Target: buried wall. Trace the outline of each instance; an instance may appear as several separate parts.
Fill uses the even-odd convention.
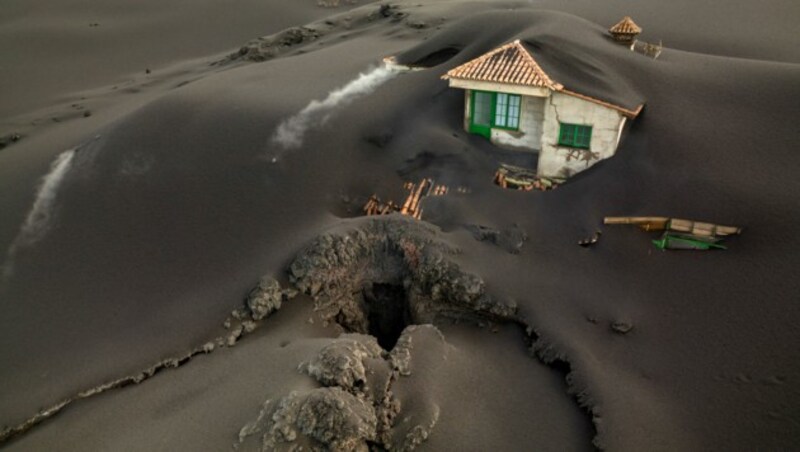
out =
[[[535,152],[541,148],[541,141],[547,98],[549,91],[545,90],[536,90],[524,87],[520,88],[511,87],[493,83],[484,83],[479,87],[496,92],[506,92],[521,95],[521,105],[518,131],[494,127],[491,128],[490,141],[499,147],[528,152]],[[466,132],[470,132],[471,114],[471,97],[474,89],[465,88],[464,105],[463,127]],[[537,95],[528,95],[532,92]]]
[[[544,111],[548,98],[522,95],[521,99],[521,106],[519,126],[519,130],[510,130],[499,128],[493,128],[491,132],[491,142],[501,147],[531,152],[541,149],[541,140],[544,118]]]
[[[600,161],[614,155],[625,123],[625,117],[616,110],[566,94],[555,92],[545,103],[545,117],[538,166],[538,175],[542,177],[557,178],[567,178],[590,167]],[[560,123],[564,123],[593,126],[589,150],[558,146]]]

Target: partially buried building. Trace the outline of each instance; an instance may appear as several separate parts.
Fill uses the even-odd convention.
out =
[[[573,90],[555,80],[543,70],[527,43],[517,40],[504,45],[448,71],[443,78],[449,81],[449,87],[465,89],[464,128],[468,132],[484,136],[498,146],[529,152],[538,152],[537,176],[564,180],[615,154],[627,121],[636,118],[643,108],[643,104],[619,105],[613,101]]]

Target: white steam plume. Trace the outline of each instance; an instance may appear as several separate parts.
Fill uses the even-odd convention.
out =
[[[72,160],[75,154],[75,149],[62,152],[52,163],[48,174],[44,176],[40,185],[34,202],[17,236],[10,246],[5,264],[3,266],[3,277],[7,279],[13,272],[14,262],[19,248],[32,245],[39,241],[50,228],[58,189],[64,176],[70,168]]]
[[[286,149],[297,148],[302,144],[304,134],[311,128],[324,124],[329,118],[335,108],[348,105],[360,97],[370,94],[381,85],[409,68],[386,61],[383,65],[365,73],[360,73],[359,76],[345,85],[330,92],[324,100],[313,100],[299,112],[280,123],[272,137],[272,141]]]

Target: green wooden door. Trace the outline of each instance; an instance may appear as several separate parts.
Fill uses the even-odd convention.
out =
[[[491,122],[493,114],[493,101],[494,97],[493,93],[478,91],[472,91],[471,108],[470,132],[490,138],[491,134]]]

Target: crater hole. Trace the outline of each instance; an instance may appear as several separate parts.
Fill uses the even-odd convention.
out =
[[[413,324],[410,308],[405,290],[402,285],[378,283],[374,283],[363,288],[363,295],[365,315],[368,324],[367,333],[375,337],[381,347],[390,351],[395,345],[402,332],[408,325]]]

